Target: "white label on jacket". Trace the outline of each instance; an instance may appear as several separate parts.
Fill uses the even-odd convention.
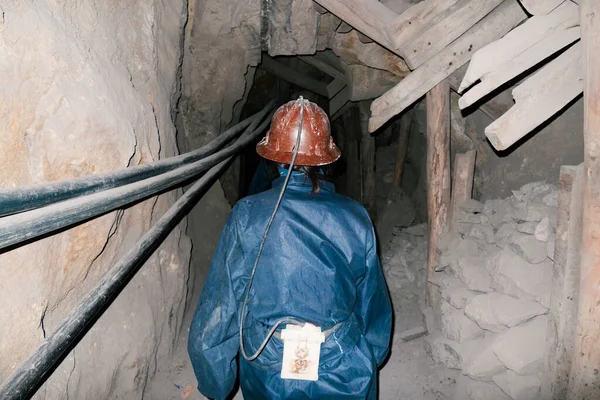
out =
[[[307,323],[302,327],[295,325],[287,325],[285,329],[281,331],[281,337],[284,343],[281,377],[283,379],[291,379],[317,381],[320,356],[321,343],[325,340],[324,334],[321,332],[321,328]]]

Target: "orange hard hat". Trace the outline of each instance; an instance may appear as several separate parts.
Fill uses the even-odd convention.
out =
[[[297,137],[300,119],[300,111],[304,104],[301,139],[295,164],[305,166],[319,166],[332,163],[341,157],[341,151],[334,143],[331,134],[329,120],[325,112],[317,105],[301,98],[282,105],[275,113],[272,120],[270,129],[265,136],[256,146],[257,153],[266,159],[280,163],[290,164],[292,159]]]

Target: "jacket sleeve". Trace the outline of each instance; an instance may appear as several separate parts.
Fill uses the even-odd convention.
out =
[[[243,255],[235,228],[235,220],[233,211],[222,234],[213,258],[190,329],[188,345],[188,351],[198,383],[198,390],[205,396],[212,399],[225,399],[234,387],[237,371],[237,363],[236,359],[239,348],[238,319],[238,308],[231,275],[231,269],[241,265]]]
[[[377,253],[374,232],[371,232],[371,236],[368,240],[366,258],[366,272],[364,278],[358,285],[357,300],[355,308],[355,313],[361,324],[364,336],[371,347],[378,366],[385,360],[389,349],[392,326],[392,309],[391,302],[382,269]]]

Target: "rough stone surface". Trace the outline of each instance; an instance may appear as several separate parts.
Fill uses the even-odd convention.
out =
[[[537,302],[529,300],[520,300],[509,296],[496,293],[492,293],[484,295],[479,295],[474,297],[465,308],[465,314],[470,318],[479,324],[482,328],[497,332],[505,331],[507,327],[513,327],[534,317],[546,313],[547,310]]]
[[[493,377],[493,381],[508,395],[514,400],[536,400],[540,399],[541,383],[540,379],[535,375],[530,375],[522,376],[517,374],[511,370],[507,370],[506,372]]]
[[[546,260],[547,254],[546,245],[538,240],[534,236],[522,234],[517,235],[513,235],[509,248],[529,262],[533,264],[538,264]]]
[[[468,398],[472,400],[511,400],[498,386],[493,383],[483,382],[477,381],[473,381],[466,384],[466,392],[469,397]]]
[[[459,205],[459,209],[471,213],[479,213],[483,212],[484,208],[484,204],[474,199],[467,199]]]
[[[497,273],[494,277],[494,288],[501,293],[521,298],[528,298],[540,302],[544,307],[549,308],[550,289],[552,277],[552,263],[549,259],[540,264],[530,264],[512,251],[508,249],[503,249],[496,258]]]
[[[522,325],[512,328],[506,332],[494,343],[493,348],[494,352],[505,366],[520,375],[525,375],[534,373],[539,371],[542,366],[545,343],[547,320],[547,316],[540,316]]]
[[[492,282],[492,279],[485,267],[485,261],[480,258],[464,257],[451,264],[451,267],[455,274],[470,290],[482,292],[490,292],[493,290],[491,286]]]
[[[550,229],[551,229],[550,225],[550,221],[548,217],[544,217],[539,223],[536,227],[534,232],[535,236],[536,239],[542,242],[547,242],[549,238]]]
[[[454,341],[446,339],[440,332],[435,333],[430,333],[425,340],[425,348],[428,354],[432,357],[434,361],[442,364],[448,368],[455,369],[461,369],[462,365],[461,345]]]
[[[471,342],[465,344],[463,352],[463,357],[462,372],[472,378],[478,380],[491,381],[494,376],[506,371],[505,367],[494,353],[492,346],[497,337],[496,335],[487,333],[484,337],[476,339]]]
[[[178,94],[177,74],[181,53],[180,41],[186,13],[185,2],[176,0],[169,3],[136,1],[124,2],[12,2],[3,4],[0,13],[0,48],[6,62],[0,62],[0,86],[4,95],[0,105],[0,115],[5,122],[0,129],[1,168],[0,187],[21,186],[102,173],[152,161],[177,154],[173,116]],[[116,211],[0,256],[0,355],[0,383],[51,332],[114,264],[175,201],[181,191],[173,191],[124,210]],[[148,398],[157,361],[168,355],[179,332],[185,304],[190,248],[184,223],[175,229],[76,348],[62,363],[35,397],[40,399],[77,398]]]
[[[267,41],[268,51],[269,55],[273,56],[284,55],[304,55],[314,54],[317,49],[317,29],[319,21],[319,15],[313,6],[313,0],[301,0],[297,1],[289,0],[271,0],[269,4],[268,18],[269,22]]]
[[[480,336],[484,334],[484,333],[477,324],[467,317],[463,311],[455,308],[443,300],[441,307],[442,317],[442,330],[446,338],[462,343]]]
[[[522,222],[517,225],[517,231],[528,234],[534,234],[539,223],[533,222]]]

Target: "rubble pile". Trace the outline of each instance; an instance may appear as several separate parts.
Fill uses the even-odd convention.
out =
[[[488,400],[496,399],[531,400],[540,398],[541,375],[552,277],[556,225],[557,191],[555,186],[541,182],[524,185],[508,199],[486,201],[485,204],[471,199],[463,203],[457,216],[457,232],[448,233],[441,242],[439,260],[433,277],[432,306],[426,314],[429,334],[426,340],[426,346],[433,359],[449,368],[461,370],[463,374],[457,385],[455,399]]]
[[[399,224],[391,230],[391,239],[387,242],[382,250],[382,265],[388,286],[394,309],[394,342],[401,340],[409,340],[425,332],[423,324],[422,304],[424,304],[427,273],[427,224],[420,224],[403,229]]]

